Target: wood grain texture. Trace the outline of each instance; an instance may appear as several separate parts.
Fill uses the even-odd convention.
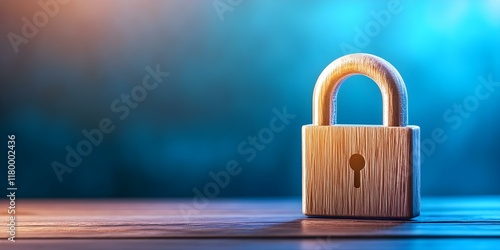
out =
[[[288,250],[292,249],[315,250],[371,250],[375,249],[394,250],[408,249],[443,250],[472,249],[476,250],[481,249],[486,249],[497,250],[500,243],[500,239],[487,238],[485,239],[470,238],[460,239],[439,238],[409,239],[402,238],[398,239],[372,239],[346,238],[342,239],[336,238],[291,238],[289,239],[175,239],[101,239],[97,240],[89,239],[73,239],[69,240],[49,239],[26,239],[19,241],[14,244],[6,241],[0,241],[0,249],[17,250],[49,249],[94,250],[155,250],[160,249],[191,250],[195,249],[206,250],[242,249],[255,250]]]
[[[407,94],[406,87],[402,78],[397,70],[389,63],[383,59],[373,55],[358,53],[344,56],[337,59],[327,66],[320,75],[315,85],[313,96],[313,125],[328,125],[336,123],[336,97],[339,87],[346,78],[352,75],[359,74],[367,76],[375,81],[381,91],[383,103],[383,125],[388,126],[405,126],[408,124],[407,107]]]
[[[195,244],[197,239],[318,239],[319,237],[333,239],[407,239],[446,238],[450,239],[469,238],[475,240],[489,238],[500,238],[500,196],[488,197],[423,197],[421,216],[408,221],[394,220],[378,220],[315,218],[306,217],[301,212],[301,202],[300,198],[290,199],[251,199],[213,200],[202,210],[185,211],[180,207],[193,207],[192,199],[180,200],[36,200],[19,199],[17,206],[18,232],[19,243],[29,239],[190,239]],[[7,210],[1,209],[0,216],[3,220],[0,230],[7,231]],[[2,207],[8,204],[4,198],[0,203]]]
[[[407,94],[405,84],[398,71],[387,61],[370,54],[350,54],[342,57],[334,61],[323,70],[316,83],[313,95],[313,125],[305,125],[302,130],[303,194],[303,214],[314,216],[345,216],[395,218],[411,218],[419,215],[420,183],[420,139],[419,128],[415,126],[408,126],[407,103]],[[374,80],[381,90],[383,102],[383,126],[336,126],[336,97],[341,84],[348,77],[355,74],[362,74]],[[355,154],[359,154],[354,157],[356,164],[350,164],[349,159]],[[355,166],[362,167],[368,165],[360,171]]]
[[[312,216],[337,216],[360,217],[395,218],[411,218],[419,215],[419,201],[420,197],[419,176],[419,127],[354,126],[342,125],[326,126],[320,126],[308,125],[303,127],[303,213]],[[361,183],[361,188],[354,187],[354,171],[350,168],[349,159],[354,154],[361,154],[365,159],[365,167],[360,171]]]

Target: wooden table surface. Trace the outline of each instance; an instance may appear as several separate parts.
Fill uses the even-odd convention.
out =
[[[254,199],[212,200],[204,207],[195,207],[192,200],[44,200],[25,200],[21,199],[17,201],[17,241],[14,243],[7,241],[6,226],[1,231],[5,239],[0,240],[0,249],[30,249],[34,248],[51,249],[230,249],[238,248],[245,249],[397,249],[405,248],[452,249],[472,248],[477,249],[500,249],[500,195],[486,197],[444,197],[422,198],[422,215],[410,221],[309,218],[301,215],[301,199]],[[2,225],[6,225],[7,210],[1,208]],[[7,207],[7,201],[3,199],[0,206]]]

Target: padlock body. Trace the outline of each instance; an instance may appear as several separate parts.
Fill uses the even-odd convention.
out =
[[[358,217],[369,218],[395,218],[406,219],[418,216],[420,211],[420,129],[416,126],[397,127],[379,126],[360,126],[340,125],[324,126],[306,125],[302,127],[303,214],[310,216]],[[365,162],[364,168],[359,173],[360,185],[357,189],[354,184],[355,172],[350,166],[349,159],[354,154],[363,155]]]

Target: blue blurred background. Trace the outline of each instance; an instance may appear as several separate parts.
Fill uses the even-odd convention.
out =
[[[0,33],[1,135],[16,134],[17,177],[18,197],[191,197],[214,181],[210,173],[224,171],[228,162],[238,162],[241,172],[231,176],[227,185],[219,186],[218,197],[279,196],[301,196],[301,125],[311,124],[311,101],[314,84],[321,71],[333,60],[347,53],[362,52],[375,54],[392,63],[404,77],[409,95],[409,124],[421,126],[422,148],[422,195],[469,195],[500,194],[500,132],[499,128],[500,85],[500,1],[270,1],[266,0],[250,1],[163,1],[73,0],[65,4],[46,0],[49,12],[37,1],[2,0],[0,4]],[[375,84],[365,77],[357,76],[347,79],[338,96],[339,123],[381,124],[381,95]],[[110,119],[115,130],[102,136],[102,141],[74,168],[66,163],[67,147],[74,149],[86,138],[82,131],[96,129],[104,118]],[[170,73],[133,108],[125,106],[120,97],[139,90],[148,67],[154,68]],[[250,146],[249,138],[260,134],[266,139],[258,147]],[[23,36],[24,16],[39,30],[25,30],[31,38]],[[56,175],[55,161],[69,168],[73,171]],[[270,122],[276,120],[283,130],[269,135]],[[290,120],[285,122],[275,116],[286,108]],[[2,188],[6,187],[6,164],[0,174]],[[117,99],[122,111],[114,112],[111,106]]]

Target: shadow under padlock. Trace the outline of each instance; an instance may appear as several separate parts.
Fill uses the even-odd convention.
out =
[[[323,216],[377,218],[397,218],[402,219],[416,217],[420,212],[420,128],[416,126],[408,126],[406,87],[399,73],[390,63],[378,57],[367,54],[352,54],[339,58],[328,65],[319,77],[314,88],[313,101],[313,124],[302,127],[303,214],[310,216]],[[374,80],[381,90],[383,102],[383,126],[351,125],[336,125],[336,98],[339,87],[347,77],[355,74],[362,74]]]

